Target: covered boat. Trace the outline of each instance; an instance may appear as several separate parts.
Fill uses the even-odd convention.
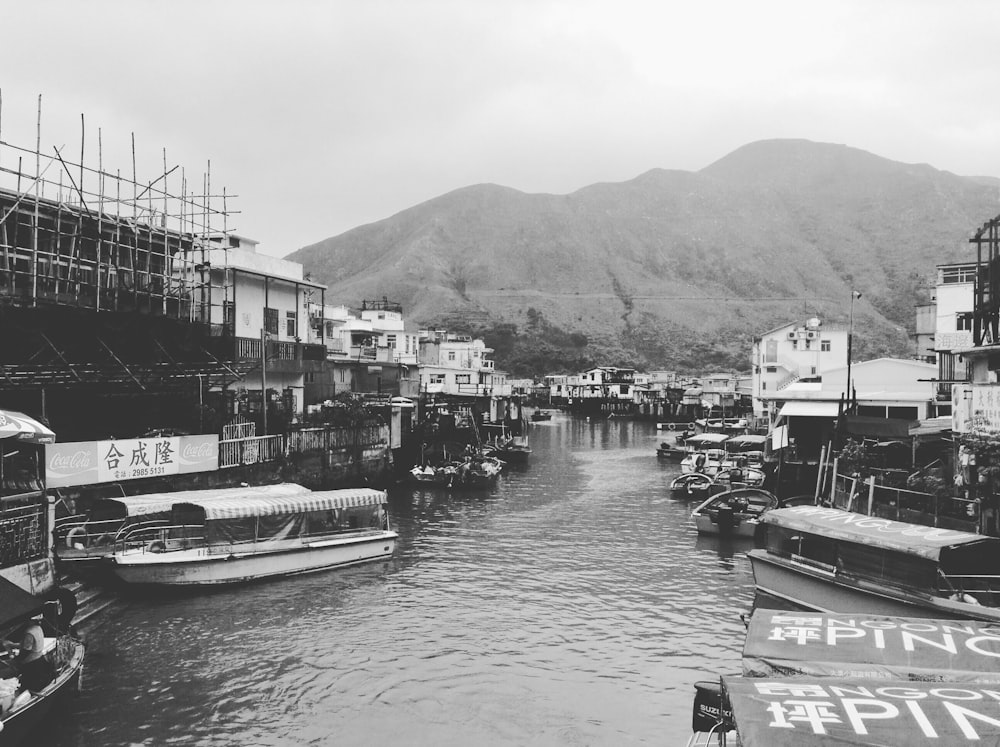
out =
[[[55,533],[54,555],[60,566],[68,572],[77,575],[91,575],[107,567],[102,560],[110,556],[114,549],[115,542],[123,531],[168,524],[173,504],[181,502],[218,500],[252,496],[302,495],[311,491],[298,483],[280,483],[259,486],[242,486],[99,498],[94,501],[86,515],[69,517],[57,523]]]
[[[990,622],[855,614],[826,615],[757,608],[750,619],[742,656],[742,675],[696,683],[690,744],[724,744],[723,735],[733,744],[815,744],[880,745],[998,743],[996,729],[1000,724],[1000,671],[996,665],[1000,652],[1000,628]],[[822,709],[824,719],[796,718],[788,708],[795,697],[799,716],[811,713],[807,699],[834,696]],[[894,731],[876,731],[868,721],[894,724]],[[924,700],[940,699],[925,713]],[[760,722],[766,711],[771,718],[766,728]],[[850,703],[846,711],[836,712],[844,703]],[[937,718],[942,712],[956,718]],[[852,701],[836,700],[842,695]]]
[[[76,603],[60,607],[56,598],[48,602],[32,595],[0,576],[0,631],[5,645],[0,646],[0,744],[4,747],[33,744],[32,734],[45,720],[52,719],[62,695],[74,689],[78,684],[85,654],[84,645],[69,632]]]
[[[762,518],[762,546],[748,553],[758,591],[786,600],[802,608],[827,612],[866,612],[872,614],[974,619],[1000,622],[1000,538],[953,530],[906,523],[829,508],[805,505],[769,510]]]
[[[686,438],[684,446],[687,453],[681,461],[681,469],[682,473],[699,472],[712,476],[718,472],[725,457],[724,444],[728,436],[721,433],[703,433]]]
[[[387,558],[393,553],[397,534],[390,530],[384,490],[347,489],[282,496],[247,496],[224,499],[174,503],[169,526],[132,529],[116,540],[111,560],[114,574],[129,584],[172,586],[210,585],[250,581],[262,578],[308,572]]]
[[[539,409],[533,412],[531,416],[531,421],[536,422],[549,421],[552,417],[551,411]]]
[[[758,488],[744,488],[731,489],[711,496],[692,511],[691,518],[700,534],[711,534],[724,536],[753,538],[763,515],[778,505],[778,498],[768,491]]]

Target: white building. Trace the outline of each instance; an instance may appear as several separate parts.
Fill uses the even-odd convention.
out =
[[[435,394],[451,394],[471,396],[509,396],[512,388],[507,381],[505,372],[495,370],[494,363],[488,356],[494,351],[481,340],[467,335],[450,334],[443,330],[421,330],[419,341],[419,369],[420,391]]]
[[[827,371],[846,366],[848,355],[848,330],[845,324],[825,324],[819,318],[811,318],[801,324],[791,323],[775,328],[754,339],[751,351],[752,376],[751,385],[754,415],[758,417],[775,414],[768,409],[767,403],[774,401],[777,393],[794,382],[802,380],[822,380]]]

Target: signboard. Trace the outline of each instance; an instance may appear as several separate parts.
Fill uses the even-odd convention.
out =
[[[50,444],[45,446],[45,464],[46,487],[55,488],[209,471],[218,470],[218,435],[187,436],[116,439],[105,441]]]
[[[968,433],[972,431],[972,387],[969,383],[952,384],[952,430],[956,433]]]
[[[995,433],[1000,432],[1000,384],[977,384],[972,387],[971,419],[969,424],[971,430],[988,433]]]
[[[912,682],[904,680],[867,680],[801,676],[777,679],[723,677],[724,694],[732,708],[733,717],[742,747],[828,747],[832,745],[861,745],[954,746],[963,744],[998,747],[1000,743],[1000,693],[996,687],[949,682]]]
[[[818,614],[758,609],[752,615],[743,652],[743,675],[758,677],[801,675],[875,679],[902,679],[914,681],[942,681],[1000,684],[1000,623],[966,620],[942,620],[850,614]]]
[[[972,331],[952,331],[950,332],[937,332],[935,336],[934,349],[940,351],[949,351],[962,350],[974,347]]]

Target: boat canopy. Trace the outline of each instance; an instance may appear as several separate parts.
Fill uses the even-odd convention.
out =
[[[237,498],[247,496],[264,496],[297,495],[311,492],[307,487],[294,483],[279,483],[270,485],[233,487],[148,494],[131,496],[102,498],[95,500],[90,511],[90,518],[94,520],[107,520],[149,516],[153,514],[169,514],[174,504],[182,502],[212,501]]]
[[[724,697],[731,707],[741,747],[799,747],[915,745],[1000,745],[1000,721],[997,717],[997,690],[995,686],[944,682],[915,682],[898,679],[884,680],[849,679],[834,677],[749,678],[725,676],[722,680]]]
[[[1000,558],[1000,539],[967,532],[907,523],[834,509],[814,506],[797,506],[772,510],[764,515],[762,522],[766,525],[888,550],[940,562],[943,551],[953,548],[976,545],[978,549],[988,550],[994,557]]]
[[[985,684],[1000,682],[997,659],[1000,654],[1000,628],[994,623],[969,620],[943,620],[851,614],[818,614],[762,609],[756,609],[751,616],[743,652],[743,675],[751,677],[830,676],[875,679],[898,679],[918,681],[948,681]]]
[[[42,600],[0,575],[0,629],[7,628],[41,612],[44,605]]]
[[[379,506],[387,502],[387,495],[385,491],[364,488],[309,492],[297,495],[251,495],[213,500],[191,500],[173,504],[174,515],[181,513],[188,516],[193,512],[202,512],[206,521],[272,516],[368,506]]]
[[[722,433],[703,433],[691,436],[685,440],[685,445],[696,446],[707,446],[720,444],[728,440],[729,436]]]
[[[51,429],[34,419],[20,412],[9,410],[0,410],[0,439],[15,438],[20,441],[38,444],[50,444],[56,441],[55,433]]]
[[[745,451],[758,449],[759,450],[763,449],[767,441],[767,436],[762,434],[748,434],[732,436],[728,439],[725,446],[731,451],[737,451],[735,450]]]

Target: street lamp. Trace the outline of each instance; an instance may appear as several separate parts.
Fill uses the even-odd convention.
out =
[[[862,293],[852,290],[851,295],[849,326],[849,330],[847,344],[847,394],[846,394],[848,405],[850,405],[852,394],[852,387],[851,372],[853,348],[853,328],[854,306],[855,300],[861,298]]]

